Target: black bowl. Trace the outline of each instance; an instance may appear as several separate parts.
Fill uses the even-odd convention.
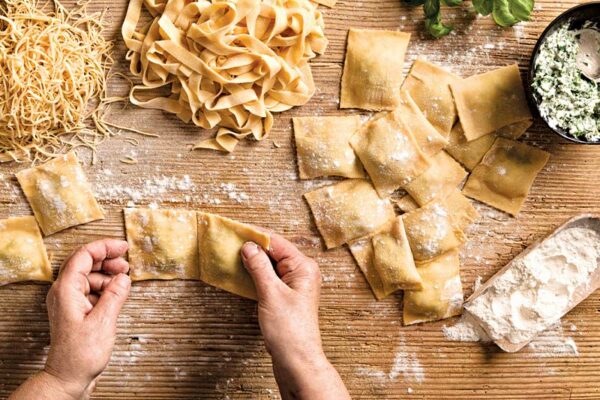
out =
[[[534,69],[535,63],[539,53],[539,49],[546,37],[569,21],[570,21],[570,28],[575,29],[580,29],[585,21],[595,21],[600,23],[600,1],[582,4],[574,7],[562,13],[548,25],[539,38],[533,50],[527,77],[528,81],[527,88],[527,93],[531,104],[535,109],[538,114],[550,129],[560,136],[572,142],[583,144],[600,144],[600,141],[593,142],[580,139],[573,136],[560,127],[554,128],[549,125],[547,120],[539,113],[538,103],[532,87],[533,78],[535,73]]]

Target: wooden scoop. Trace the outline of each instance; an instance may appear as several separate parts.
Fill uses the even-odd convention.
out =
[[[487,325],[476,316],[468,311],[468,307],[473,301],[481,295],[501,276],[512,266],[515,261],[521,259],[531,252],[537,249],[540,244],[566,229],[580,227],[591,229],[600,233],[600,217],[588,214],[584,214],[572,218],[552,232],[549,236],[534,242],[518,255],[510,262],[476,290],[467,300],[464,305],[465,313],[474,318],[485,332],[491,336],[489,331]],[[588,284],[582,284],[575,289],[573,296],[561,318],[597,289],[600,288],[600,267],[598,267],[590,277]],[[514,352],[518,351],[528,344],[533,339],[518,343],[513,343],[505,339],[501,339],[493,341],[502,349],[507,352]]]

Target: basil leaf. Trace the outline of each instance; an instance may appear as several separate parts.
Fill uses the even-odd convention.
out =
[[[484,16],[486,16],[492,13],[493,7],[493,0],[472,0],[472,3],[476,11],[480,14]]]
[[[452,31],[452,27],[446,25],[441,22],[441,18],[439,12],[436,16],[426,19],[425,23],[426,27],[429,32],[433,37],[438,38],[448,35]]]
[[[438,21],[441,19],[440,14],[440,4],[439,0],[425,0],[423,8],[424,8],[425,15],[427,19],[437,19]]]
[[[495,22],[499,25],[505,27],[511,26],[518,22],[528,20],[532,10],[533,10],[533,0],[493,0],[493,6],[492,15]]]

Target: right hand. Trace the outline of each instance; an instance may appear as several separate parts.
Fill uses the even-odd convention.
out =
[[[324,354],[321,341],[318,318],[321,277],[319,268],[315,261],[301,253],[294,245],[279,235],[271,234],[271,247],[267,253],[253,242],[245,243],[242,249],[242,259],[246,268],[254,281],[258,297],[258,314],[259,324],[264,337],[267,350],[272,356],[274,373],[281,391],[282,398],[331,399],[349,399],[349,396],[339,376]],[[276,263],[275,269],[270,259]]]

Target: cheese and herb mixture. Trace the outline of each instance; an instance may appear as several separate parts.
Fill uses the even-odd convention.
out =
[[[579,51],[578,31],[569,29],[569,23],[565,23],[562,27],[549,35],[541,46],[535,64],[535,72],[532,86],[536,97],[539,102],[539,112],[552,128],[561,128],[576,138],[592,142],[600,141],[600,89],[597,83],[585,78],[577,66],[577,55]]]

